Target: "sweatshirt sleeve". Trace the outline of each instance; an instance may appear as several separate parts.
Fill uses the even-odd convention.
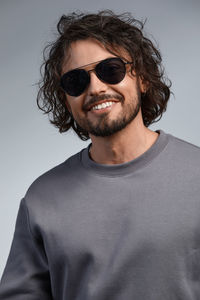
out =
[[[47,258],[45,252],[42,240],[36,239],[31,232],[30,228],[28,212],[25,199],[21,199],[20,205],[16,222],[14,235],[10,251],[0,284],[0,299],[5,300],[47,300],[53,299],[51,291],[50,277]]]

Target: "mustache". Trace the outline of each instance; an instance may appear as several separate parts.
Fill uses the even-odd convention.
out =
[[[96,104],[100,101],[105,100],[111,100],[115,99],[118,100],[123,103],[124,101],[124,97],[120,95],[116,94],[110,95],[112,94],[102,94],[100,95],[94,95],[87,103],[83,104],[83,109],[84,111],[88,111],[88,110],[91,105],[95,105]]]

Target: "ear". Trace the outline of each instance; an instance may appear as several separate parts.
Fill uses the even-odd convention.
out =
[[[139,81],[140,91],[142,94],[147,92],[148,88],[148,82],[146,82],[143,78],[139,77]]]

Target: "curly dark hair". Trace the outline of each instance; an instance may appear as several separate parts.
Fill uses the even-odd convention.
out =
[[[72,42],[85,39],[92,38],[102,43],[108,51],[112,52],[121,47],[128,52],[134,63],[132,67],[137,75],[141,77],[143,81],[147,83],[148,88],[145,94],[142,95],[142,101],[141,106],[143,121],[146,127],[160,120],[167,107],[167,103],[170,96],[171,81],[164,76],[164,69],[161,63],[162,60],[160,52],[155,46],[151,40],[144,36],[143,31],[145,22],[139,21],[132,17],[130,13],[125,13],[118,15],[109,10],[105,10],[94,14],[92,13],[88,14],[75,12],[68,15],[63,15],[57,24],[58,36],[56,40],[45,47],[43,54],[44,61],[40,69],[42,79],[38,82],[39,88],[37,99],[37,105],[45,114],[49,114],[50,122],[59,128],[60,133],[64,132],[72,128],[81,139],[85,140],[89,139],[89,134],[82,128],[78,125],[68,110],[66,104],[66,95],[60,85],[60,81],[63,63],[67,56],[67,52]]]

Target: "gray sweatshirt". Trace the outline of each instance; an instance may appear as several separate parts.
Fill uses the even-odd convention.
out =
[[[21,201],[18,213],[13,240],[10,252],[0,285],[0,300],[146,300],[200,300],[200,148],[161,130],[157,130],[159,135],[156,141],[147,151],[137,158],[127,163],[115,165],[108,165],[98,164],[91,160],[88,153],[89,146],[41,176],[34,181]]]

